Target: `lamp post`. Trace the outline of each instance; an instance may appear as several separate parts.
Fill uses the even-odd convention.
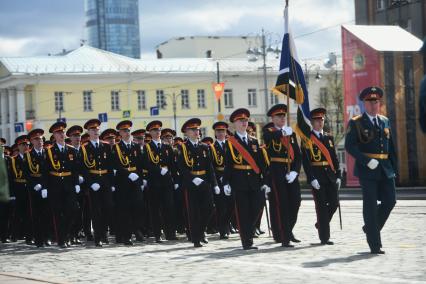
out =
[[[266,60],[269,53],[274,53],[277,59],[281,51],[278,47],[274,48],[269,44],[267,47],[266,42],[266,37],[269,36],[270,40],[273,34],[266,32],[262,27],[260,38],[261,42],[260,43],[260,47],[249,48],[247,51],[248,61],[252,62],[256,62],[259,58],[261,56],[263,63],[261,68],[263,72],[264,95],[265,97],[265,116],[269,109],[269,97],[267,77],[267,69]],[[267,116],[266,119],[267,122]]]
[[[177,99],[180,95],[181,97],[181,93],[176,94],[174,91],[173,94],[164,94],[168,97],[172,99],[173,119],[174,117],[174,129],[177,133],[177,118],[176,114],[177,112]]]

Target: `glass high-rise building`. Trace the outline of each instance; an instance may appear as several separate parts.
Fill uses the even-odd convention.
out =
[[[140,58],[140,40],[139,27],[138,4],[138,0],[85,0],[86,32],[86,37],[89,45],[98,48],[126,56],[136,58]]]

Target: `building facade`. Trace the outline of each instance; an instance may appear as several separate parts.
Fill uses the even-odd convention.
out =
[[[140,58],[140,42],[139,23],[138,0],[85,0],[85,15],[86,19],[85,26],[87,43],[91,46],[133,58]]]

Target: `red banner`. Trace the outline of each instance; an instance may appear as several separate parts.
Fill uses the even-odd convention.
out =
[[[215,93],[215,96],[217,100],[221,100],[220,99],[224,91],[224,84],[223,82],[221,83],[213,83],[212,86],[213,84],[213,89]]]
[[[364,112],[364,108],[358,97],[360,91],[369,86],[381,86],[380,73],[380,64],[379,53],[343,27],[342,28],[343,77],[344,89],[344,107],[345,111],[344,115],[345,127],[347,126],[348,122],[351,118]],[[359,186],[358,178],[354,176],[354,158],[347,153],[346,154],[346,169],[347,177],[346,181],[348,186]]]

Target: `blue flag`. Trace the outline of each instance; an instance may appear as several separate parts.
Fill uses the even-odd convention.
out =
[[[282,44],[282,47],[280,63],[280,69],[276,84],[273,90],[276,94],[288,95],[290,98],[295,100],[298,105],[297,116],[297,123],[295,131],[305,142],[309,141],[310,134],[312,127],[310,121],[310,111],[308,95],[308,91],[306,87],[303,71],[299,60],[297,54],[292,36],[289,30],[288,10],[288,6],[286,6],[284,12],[285,32]]]

